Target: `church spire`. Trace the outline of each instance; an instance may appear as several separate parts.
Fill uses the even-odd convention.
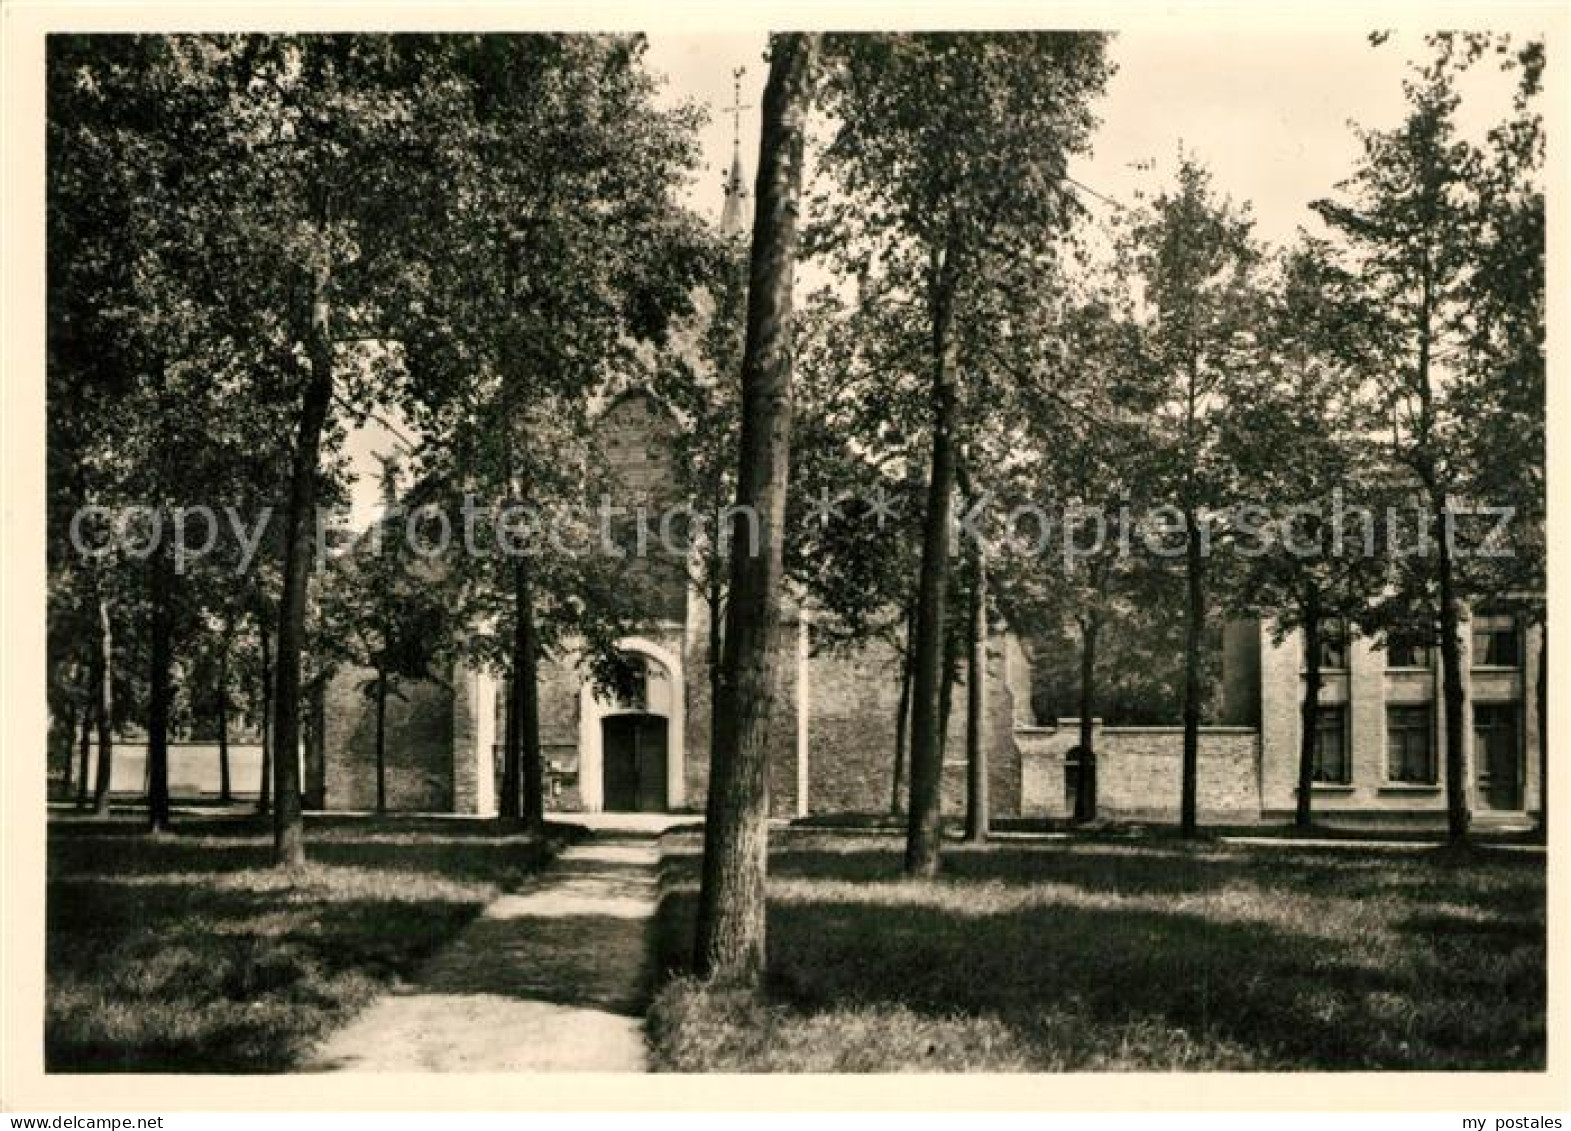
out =
[[[740,111],[751,108],[742,105],[740,101],[740,81],[746,69],[739,67],[733,71],[733,150],[732,162],[724,186],[724,202],[720,224],[722,235],[734,236],[743,233],[748,220],[748,193],[740,155]]]

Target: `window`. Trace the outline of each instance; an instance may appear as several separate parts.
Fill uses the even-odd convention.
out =
[[[1387,668],[1412,668],[1427,669],[1432,666],[1432,646],[1420,641],[1411,636],[1393,636],[1387,643]]]
[[[1320,628],[1320,667],[1324,670],[1346,669],[1347,665],[1347,644],[1348,634],[1346,622],[1339,619],[1325,621]]]
[[[1520,661],[1516,620],[1511,614],[1478,614],[1472,620],[1472,664],[1476,667],[1516,667]]]
[[[1346,707],[1340,704],[1319,706],[1317,717],[1312,775],[1316,783],[1347,784],[1350,780],[1350,761],[1348,755]]]
[[[647,709],[648,697],[649,672],[647,662],[640,656],[628,656],[626,668],[618,674],[614,697],[615,705],[622,710],[641,711]]]
[[[1387,733],[1388,777],[1391,782],[1415,784],[1433,784],[1437,781],[1433,742],[1433,713],[1430,705],[1392,705],[1387,707]]]

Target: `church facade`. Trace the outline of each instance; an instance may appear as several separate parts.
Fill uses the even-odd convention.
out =
[[[618,641],[618,648],[637,674],[632,690],[618,697],[600,688],[571,646],[542,660],[539,682],[540,727],[548,807],[558,811],[703,811],[707,792],[712,700],[708,603],[682,570],[672,570],[649,587],[653,612],[638,633]],[[823,647],[810,612],[788,602],[776,657],[777,695],[770,726],[770,798],[774,815],[887,811],[891,803],[901,676],[901,653],[888,643],[872,642],[853,650]],[[496,673],[462,665],[448,679],[407,686],[402,700],[389,703],[386,738],[389,804],[393,808],[488,815],[497,812],[507,705]],[[374,713],[362,689],[371,673],[349,668],[334,676],[323,703],[321,750],[306,760],[307,787],[325,808],[365,809],[375,798]],[[672,436],[679,423],[653,394],[634,388],[611,400],[599,416],[595,437],[603,459],[628,490],[627,509],[667,505],[676,493]],[[999,631],[991,638],[985,692],[991,791],[998,812],[1020,813],[1020,758],[1013,731],[1029,710],[1029,670],[1017,638]],[[964,793],[964,690],[957,689],[946,749],[945,792],[957,800]]]

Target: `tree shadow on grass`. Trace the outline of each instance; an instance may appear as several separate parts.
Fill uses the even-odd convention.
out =
[[[324,1033],[378,995],[406,983],[492,899],[536,869],[547,852],[540,843],[523,837],[490,835],[451,836],[447,822],[428,844],[410,828],[366,821],[310,844],[311,868],[293,878],[271,870],[271,843],[265,835],[239,836],[234,821],[219,821],[189,835],[149,838],[133,825],[125,834],[112,825],[51,831],[46,919],[46,1066],[49,1071],[281,1072]]]
[[[495,823],[447,821],[427,818],[311,818],[307,828],[307,859],[313,865],[419,874],[450,880],[512,884],[536,869],[549,854],[549,844],[522,833],[500,831]],[[51,875],[164,875],[172,873],[218,876],[253,870],[266,870],[272,866],[272,828],[254,816],[204,818],[178,825],[173,835],[148,836],[139,821],[77,822],[52,826],[47,846]]]
[[[1322,861],[1253,860],[1250,854],[1136,858],[1101,851],[1003,848],[946,854],[944,879],[934,884],[899,884],[899,854],[881,847],[849,852],[803,847],[783,849],[771,862],[774,890],[769,911],[769,1000],[797,1018],[868,1009],[881,1016],[907,1011],[930,1018],[994,1018],[1038,1068],[1161,1068],[1179,1040],[1203,1066],[1335,1070],[1540,1069],[1544,1062],[1542,888],[1537,912],[1465,934],[1450,926],[1492,919],[1461,878],[1453,876],[1445,897],[1470,900],[1472,913],[1414,915],[1410,897],[1387,900],[1349,931],[1332,921],[1342,903],[1318,903],[1316,895],[1347,897],[1350,884],[1294,875]],[[670,870],[656,933],[660,970],[686,971],[696,896],[686,863]],[[1374,860],[1370,885],[1390,869],[1421,867],[1423,862]],[[1285,893],[1299,901],[1288,916],[1269,904]],[[1509,969],[1496,971],[1497,943],[1511,946]],[[1239,887],[1221,900],[1205,898],[1230,884]]]
[[[346,898],[331,893],[200,890],[188,884],[139,884],[134,886],[70,881],[50,905],[46,943],[46,1066],[48,1071],[280,1071],[318,1035],[380,992],[408,981],[480,909],[479,901]]]
[[[1357,899],[1391,895],[1424,905],[1463,892],[1470,903],[1504,916],[1543,912],[1543,860],[1492,854],[1458,868],[1438,853],[1364,854],[1342,849],[1252,849],[1205,844],[1193,846],[1115,844],[1061,841],[1036,846],[991,845],[981,849],[956,846],[945,851],[942,876],[947,881],[1026,886],[1063,883],[1088,893],[1121,896],[1191,896],[1238,886],[1261,887],[1287,895]],[[899,840],[886,837],[848,837],[840,845],[799,835],[771,855],[770,874],[777,879],[832,879],[860,883],[901,880],[903,855]]]

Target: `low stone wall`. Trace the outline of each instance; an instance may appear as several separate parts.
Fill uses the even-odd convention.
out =
[[[221,774],[218,743],[173,741],[168,744],[170,793],[173,800],[216,799],[220,794]],[[147,746],[145,742],[117,742],[112,744],[111,767],[111,794],[120,797],[145,796],[147,783]],[[262,748],[259,742],[230,742],[229,747],[231,796],[235,798],[255,798],[260,785]],[[90,753],[88,775],[89,791],[96,780],[97,752],[95,744]]]
[[[1097,757],[1098,814],[1111,819],[1170,821],[1179,817],[1183,727],[1107,727],[1096,723],[1093,740]],[[1253,822],[1260,819],[1259,732],[1253,727],[1209,726],[1200,728],[1197,797],[1200,821]],[[1073,814],[1066,786],[1065,761],[1070,750],[1079,744],[1078,720],[1065,719],[1057,727],[1020,727],[1014,733],[1020,749],[1022,816],[1063,819]]]

